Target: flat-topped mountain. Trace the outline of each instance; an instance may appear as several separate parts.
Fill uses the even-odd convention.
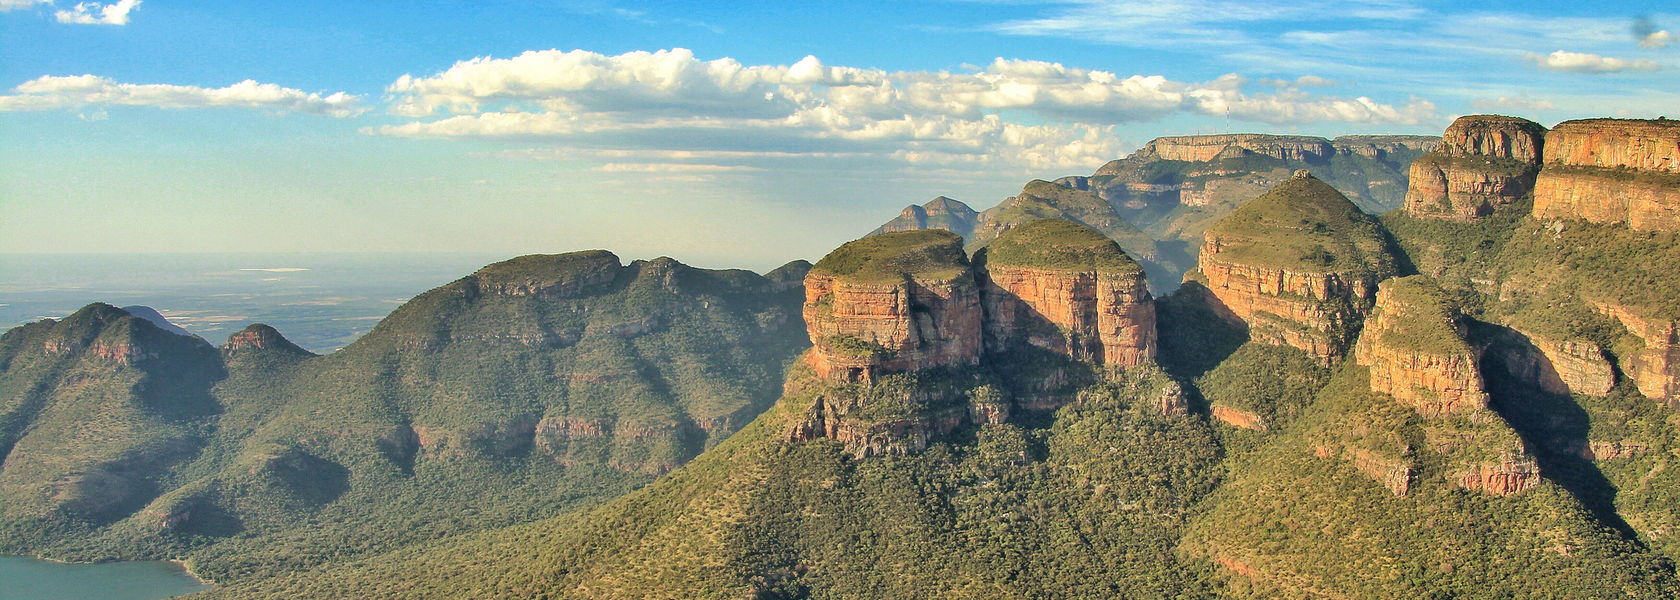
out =
[[[1250,337],[1296,347],[1315,357],[1325,360],[1342,352],[1352,340],[1363,317],[1368,310],[1378,281],[1397,273],[1396,261],[1376,220],[1362,213],[1335,189],[1302,170],[1289,181],[1243,205],[1209,229],[1195,271],[1185,277],[1206,287],[1224,310],[1247,325]]]
[[[1417,216],[1436,216],[1461,220],[1473,220],[1529,194],[1534,188],[1546,135],[1545,127],[1525,119],[1492,115],[1472,115],[1458,118],[1446,131],[1438,149],[1421,157],[1412,164],[1405,208],[1411,214]]]

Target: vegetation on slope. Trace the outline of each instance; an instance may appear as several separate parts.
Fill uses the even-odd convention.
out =
[[[984,250],[988,264],[1072,271],[1094,271],[1127,275],[1141,273],[1140,265],[1124,253],[1118,244],[1094,229],[1074,222],[1061,219],[1041,219],[1015,227],[1001,235]]]
[[[1395,273],[1397,268],[1381,226],[1375,219],[1364,214],[1332,187],[1312,177],[1292,178],[1259,197],[1244,204],[1207,231],[1206,237],[1220,241],[1221,253],[1238,262],[1299,272],[1337,272],[1377,280]]]
[[[889,233],[869,236],[844,244],[827,255],[812,267],[813,272],[862,281],[895,282],[901,280],[906,273],[931,279],[952,279],[966,272],[968,260],[962,248],[962,238],[948,231],[930,229]]]

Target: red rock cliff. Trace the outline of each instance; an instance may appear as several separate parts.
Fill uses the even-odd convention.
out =
[[[977,365],[982,351],[980,298],[973,274],[961,249],[961,237],[937,229],[877,235],[844,245],[811,270],[805,279],[806,299],[803,312],[813,347],[806,359],[820,377],[836,381],[870,381],[882,375],[946,366]]]
[[[1370,370],[1371,390],[1389,395],[1427,417],[1470,412],[1487,408],[1488,399],[1482,379],[1476,368],[1476,357],[1464,342],[1452,316],[1441,310],[1436,295],[1416,294],[1411,288],[1422,288],[1432,285],[1406,278],[1386,282],[1378,289],[1375,306],[1355,346],[1354,361]]]
[[[1544,127],[1524,119],[1491,115],[1474,115],[1459,118],[1447,129],[1437,150],[1420,158],[1411,165],[1409,186],[1404,205],[1408,213],[1414,216],[1444,218],[1466,221],[1482,216],[1521,197],[1534,188],[1536,175],[1546,140]]]
[[[1572,218],[1598,223],[1622,223],[1636,230],[1680,231],[1680,122],[1609,119],[1593,119],[1560,123],[1548,137],[1544,165],[1536,184],[1533,214],[1536,218]]]
[[[986,347],[996,352],[1006,351],[1012,344],[1023,343],[1079,359],[1117,366],[1131,366],[1153,361],[1156,349],[1156,324],[1154,307],[1142,269],[1112,241],[1090,227],[1064,220],[1048,219],[1030,222],[1006,232],[976,256],[986,322]]]

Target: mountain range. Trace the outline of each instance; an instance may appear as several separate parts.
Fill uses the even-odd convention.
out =
[[[604,250],[513,258],[414,298],[345,350],[316,357],[257,324],[217,348],[106,304],[13,329],[0,341],[0,551],[82,560],[170,556],[219,583],[206,598],[948,598],[1085,597],[1288,598],[1667,598],[1680,594],[1680,484],[1672,467],[1680,420],[1680,124],[1600,118],[1545,127],[1519,118],[1460,117],[1440,138],[1236,136],[1165,137],[1089,176],[1037,181],[984,213],[943,196],[826,255],[764,274],[694,269],[664,258],[625,265]]]

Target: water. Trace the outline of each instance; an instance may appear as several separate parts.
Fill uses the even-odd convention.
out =
[[[158,600],[197,592],[209,588],[190,576],[178,565],[161,561],[105,563],[88,565],[55,563],[26,557],[0,556],[0,600]]]
[[[0,255],[0,331],[43,318],[61,318],[94,301],[120,306],[145,305],[156,309],[172,322],[218,346],[229,335],[256,321],[271,325],[299,346],[319,353],[333,351],[357,339],[408,298],[454,280],[509,256],[456,254],[235,254]]]

